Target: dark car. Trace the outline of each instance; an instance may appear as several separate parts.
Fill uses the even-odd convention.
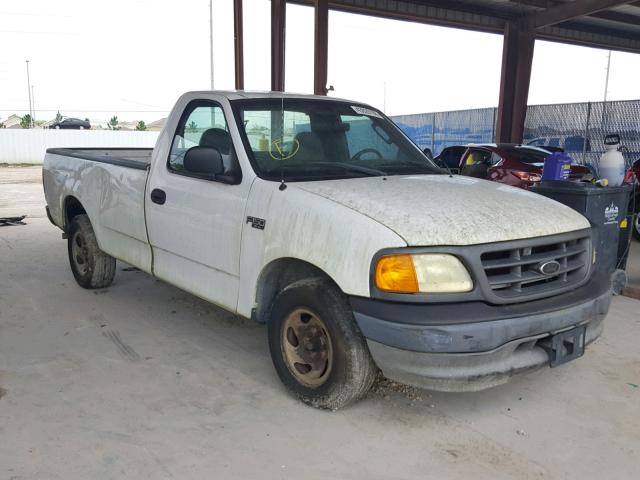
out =
[[[54,129],[91,129],[91,126],[88,120],[84,120],[76,118],[65,118],[61,120],[52,124],[51,124],[49,128]]]
[[[457,157],[457,168],[462,175],[477,177],[527,189],[541,180],[544,160],[552,153],[545,149],[524,145],[504,143],[500,144],[484,144],[446,147],[436,159],[441,159],[440,164],[444,163],[451,169],[452,159]],[[585,174],[589,173],[589,168],[572,164],[569,179],[578,180]]]
[[[449,170],[453,173],[459,173],[460,165],[460,161],[463,155],[466,151],[468,147],[466,146],[451,146],[443,149],[433,160],[439,167],[445,168]]]
[[[545,149],[552,152],[560,151],[571,152],[587,152],[591,151],[591,144],[589,139],[579,135],[571,135],[564,137],[560,136],[540,137],[531,140],[526,143],[526,145]]]

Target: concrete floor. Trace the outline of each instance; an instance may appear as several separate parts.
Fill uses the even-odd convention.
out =
[[[34,174],[11,174],[22,183],[7,183],[8,171],[0,169],[0,216],[30,214],[26,226],[0,227],[0,479],[179,479],[222,478],[387,479],[391,478],[486,479],[636,479],[640,454],[640,314],[640,301],[616,297],[602,338],[588,349],[586,356],[570,364],[524,376],[503,387],[474,394],[436,394],[385,384],[359,404],[335,413],[314,410],[287,396],[274,371],[268,353],[265,328],[227,313],[144,274],[119,265],[115,284],[104,291],[87,291],[76,286],[67,264],[66,244],[43,215],[40,183],[23,183]]]

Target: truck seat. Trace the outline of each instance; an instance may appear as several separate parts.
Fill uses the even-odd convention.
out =
[[[231,138],[229,132],[226,131],[220,128],[210,128],[203,133],[198,144],[201,146],[214,147],[218,149],[222,155],[229,155],[231,147]]]
[[[295,159],[299,161],[309,162],[324,161],[326,160],[323,146],[321,141],[317,134],[312,132],[301,132],[296,135],[294,143],[298,142],[298,150],[295,155]]]
[[[231,147],[232,143],[230,134],[226,130],[219,128],[211,128],[203,132],[199,142],[199,146],[214,147],[221,153],[224,167],[224,173],[227,174],[237,170],[236,160],[231,153]]]

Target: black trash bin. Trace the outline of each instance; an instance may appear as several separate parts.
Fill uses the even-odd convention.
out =
[[[621,248],[620,224],[626,217],[629,196],[632,188],[629,184],[616,187],[601,187],[593,184],[581,182],[553,181],[544,181],[532,187],[531,191],[553,199],[574,209],[586,217],[592,225],[594,246],[596,253],[596,261],[594,267],[596,271],[611,275],[614,286],[614,291],[619,291],[627,280],[623,271],[626,263],[627,248]],[[624,242],[628,242],[628,238],[625,234]]]

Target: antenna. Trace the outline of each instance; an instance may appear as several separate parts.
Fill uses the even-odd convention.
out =
[[[213,9],[212,0],[209,0],[209,12],[210,34],[210,84],[211,90],[214,90],[214,52],[213,29]]]

